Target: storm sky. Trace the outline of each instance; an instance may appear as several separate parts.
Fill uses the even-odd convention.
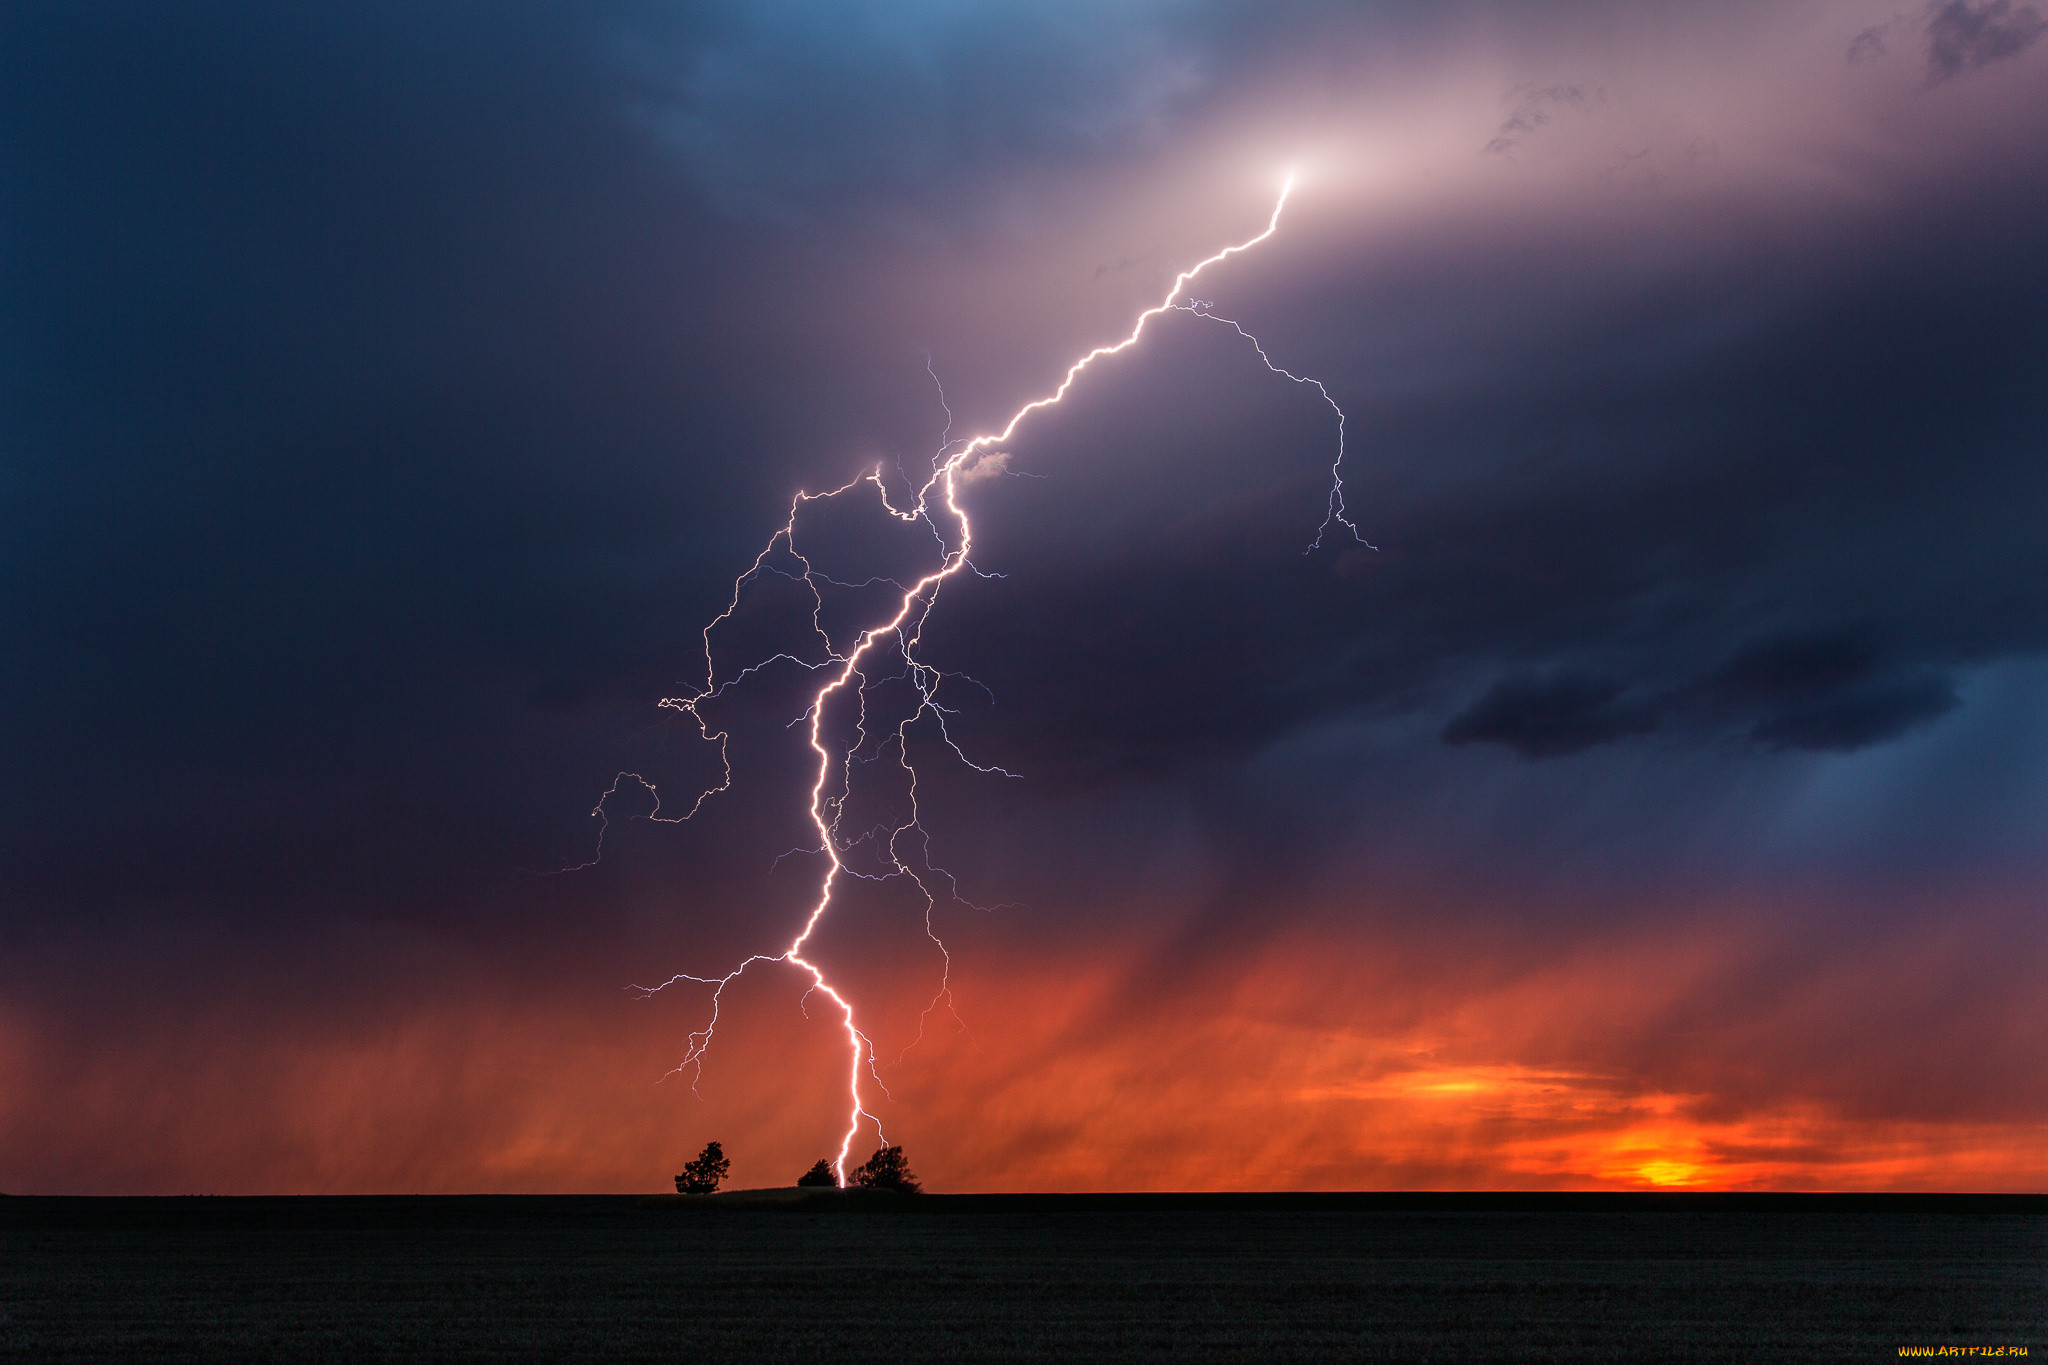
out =
[[[715,1137],[741,1185],[786,1184],[839,1140],[844,1053],[795,973],[749,975],[698,1078],[670,1074],[710,1006],[704,991],[629,989],[783,947],[822,870],[806,844],[798,678],[768,673],[730,709],[736,781],[687,825],[658,824],[637,785],[611,801],[602,862],[591,807],[628,770],[686,806],[718,764],[671,698],[703,677],[700,633],[801,491],[926,470],[945,435],[992,429],[1160,297],[1178,269],[1260,229],[1289,167],[1300,179],[1276,237],[1202,276],[1195,294],[1342,406],[1348,534],[1323,536],[1336,414],[1217,321],[1171,312],[1033,420],[967,486],[978,566],[933,611],[925,657],[953,673],[951,734],[988,776],[923,745],[925,825],[960,894],[933,915],[952,952],[953,1007],[927,1011],[941,968],[909,889],[863,885],[817,941],[874,1031],[885,1129],[932,1188],[2043,1188],[2048,1142],[2048,19],[2019,0],[1769,3],[365,3],[9,4],[0,13],[0,1189],[13,1193],[655,1189]],[[849,582],[917,560],[870,499],[816,520],[820,562]],[[772,592],[734,624],[732,658],[781,638]]]

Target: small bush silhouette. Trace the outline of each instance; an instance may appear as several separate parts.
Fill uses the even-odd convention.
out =
[[[853,1185],[912,1194],[921,1192],[921,1186],[907,1165],[901,1146],[888,1146],[879,1149],[860,1167],[853,1172],[848,1183]]]
[[[675,1177],[677,1192],[688,1194],[707,1194],[715,1192],[728,1173],[730,1163],[723,1153],[721,1144],[714,1141],[707,1144],[699,1156],[686,1164],[683,1173]]]
[[[799,1187],[837,1187],[839,1182],[831,1163],[824,1159],[820,1159],[805,1173],[796,1182]]]

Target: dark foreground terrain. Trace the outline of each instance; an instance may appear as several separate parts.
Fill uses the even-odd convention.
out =
[[[884,1196],[833,1198],[800,1204],[742,1195],[703,1199],[607,1197],[70,1199],[0,1197],[0,1360],[1013,1359],[1329,1360],[1898,1360],[1901,1345],[2048,1346],[2048,1199],[2035,1196]]]

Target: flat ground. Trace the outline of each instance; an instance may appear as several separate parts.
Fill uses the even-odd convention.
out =
[[[1900,1345],[2025,1345],[2048,1353],[2048,1199],[2036,1196],[926,1196],[760,1207],[764,1200],[607,1197],[62,1199],[0,1198],[0,1360],[207,1360],[802,1359],[1545,1360],[1654,1361],[1897,1360]]]

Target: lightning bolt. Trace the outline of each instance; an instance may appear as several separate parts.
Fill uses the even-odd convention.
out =
[[[702,630],[704,682],[691,696],[663,698],[659,705],[689,715],[703,740],[716,748],[723,773],[680,815],[663,815],[656,785],[638,773],[620,772],[591,813],[600,823],[596,863],[608,828],[607,803],[628,782],[646,789],[656,804],[645,818],[662,823],[684,823],[733,783],[729,732],[713,723],[703,710],[773,664],[787,663],[822,677],[804,712],[790,724],[805,723],[816,768],[806,808],[817,846],[828,862],[815,900],[795,937],[779,953],[751,955],[720,977],[677,974],[655,986],[633,988],[647,996],[686,982],[711,987],[710,1018],[687,1039],[686,1055],[671,1074],[690,1071],[695,1082],[717,1030],[725,989],[756,965],[787,964],[809,980],[803,997],[825,996],[843,1024],[848,1052],[847,1123],[833,1167],[842,1186],[852,1145],[866,1124],[885,1145],[879,1118],[866,1105],[864,1077],[884,1093],[873,1043],[858,1023],[854,1006],[806,951],[843,880],[907,878],[926,899],[925,930],[944,962],[939,988],[919,1025],[943,1002],[950,1008],[950,957],[932,921],[939,900],[928,877],[945,877],[949,900],[962,902],[955,881],[931,862],[929,842],[919,822],[917,771],[908,754],[910,729],[929,717],[952,754],[977,772],[1014,778],[1001,768],[973,763],[951,736],[938,690],[945,675],[917,658],[922,632],[944,584],[962,572],[983,573],[972,565],[973,527],[957,496],[962,481],[983,458],[996,456],[1028,418],[1062,402],[1079,377],[1096,362],[1135,346],[1152,320],[1174,311],[1226,325],[1249,343],[1268,370],[1316,391],[1336,414],[1338,439],[1325,518],[1307,552],[1338,527],[1364,543],[1344,506],[1344,413],[1320,381],[1284,370],[1240,323],[1213,313],[1211,302],[1185,296],[1189,285],[1205,271],[1274,237],[1295,183],[1288,175],[1263,229],[1177,273],[1161,301],[1138,314],[1126,336],[1091,349],[1070,364],[1054,391],[1019,407],[999,430],[951,440],[951,414],[929,477],[906,507],[893,504],[879,466],[828,492],[795,494],[787,518],[737,579],[727,606]],[[798,549],[797,522],[805,506],[852,493],[871,484],[888,516],[929,528],[938,549],[937,567],[908,582],[874,577],[858,584],[838,582],[817,571]],[[783,651],[720,678],[712,633],[736,615],[747,585],[771,573],[804,584],[811,596],[810,626],[823,655],[814,661]],[[908,818],[848,837],[841,828],[854,782],[854,764],[869,744],[868,693],[877,682],[908,682],[915,704],[878,745],[875,757],[892,747],[908,786]],[[893,610],[838,647],[824,624],[823,584],[844,588],[891,586],[899,591]],[[839,747],[827,741],[827,708],[847,697],[855,704],[853,739]],[[846,861],[861,842],[872,843],[886,871],[861,873]],[[906,840],[916,840],[923,877],[907,855]],[[896,668],[882,679],[869,676],[887,660]]]

